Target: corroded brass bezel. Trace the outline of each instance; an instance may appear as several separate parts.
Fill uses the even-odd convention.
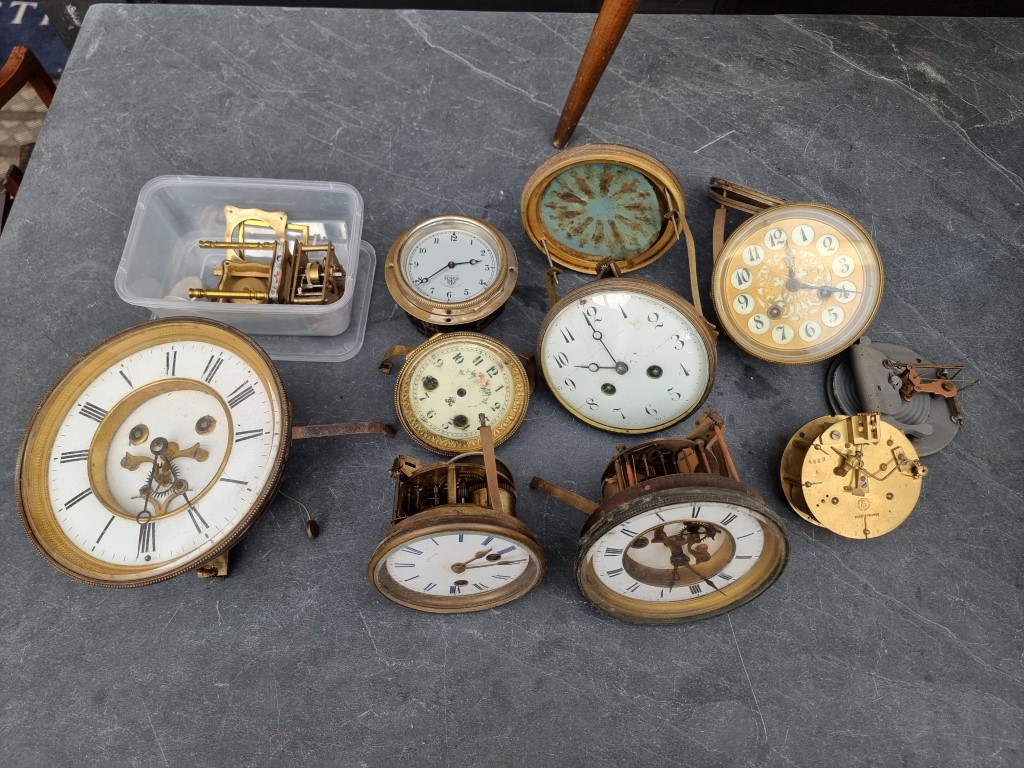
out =
[[[512,243],[498,230],[487,222],[465,216],[452,214],[439,216],[422,221],[403,232],[392,244],[385,261],[385,279],[388,289],[396,303],[412,317],[439,330],[454,329],[484,320],[500,310],[513,293],[518,277],[518,263]],[[429,232],[450,228],[472,232],[490,245],[497,257],[497,274],[493,282],[479,295],[467,301],[446,303],[429,299],[408,283],[403,271],[403,265],[409,256],[411,247]]]
[[[614,144],[591,144],[559,152],[541,163],[529,177],[522,192],[520,206],[524,226],[533,243],[554,262],[569,269],[586,274],[596,274],[598,266],[604,258],[566,247],[544,225],[540,209],[544,192],[555,177],[574,166],[598,162],[612,163],[628,167],[640,173],[650,181],[658,196],[663,224],[659,237],[648,249],[634,256],[615,260],[620,273],[631,272],[651,264],[663,255],[675,244],[679,237],[671,219],[674,214],[685,220],[685,196],[681,184],[669,168],[651,155],[631,147]]]
[[[244,334],[223,324],[199,318],[173,318],[146,323],[124,330],[105,340],[82,355],[59,376],[41,400],[27,426],[19,453],[15,482],[15,490],[21,522],[32,544],[47,562],[70,577],[94,585],[113,587],[143,586],[165,580],[200,567],[229,550],[268,506],[279,483],[290,445],[291,411],[280,376],[267,354]],[[184,556],[173,562],[138,566],[119,566],[93,558],[72,543],[58,524],[48,490],[47,476],[53,443],[65,415],[74,404],[77,397],[94,379],[120,359],[152,346],[191,340],[215,344],[244,359],[264,386],[280,403],[282,432],[266,483],[239,522],[226,532],[218,543],[198,556]]]
[[[536,356],[549,390],[566,410],[589,425],[606,431],[624,434],[641,434],[659,431],[683,420],[698,410],[710,395],[717,374],[716,331],[696,310],[692,304],[673,291],[650,281],[634,278],[603,278],[579,287],[568,293],[553,306],[544,319],[539,330]],[[554,319],[568,306],[584,297],[605,292],[626,292],[641,293],[661,301],[677,310],[690,321],[703,343],[708,355],[708,380],[703,392],[688,411],[650,428],[633,430],[613,428],[590,419],[587,415],[572,408],[551,384],[551,378],[543,352],[545,336]]]
[[[832,357],[853,345],[869,328],[880,307],[884,285],[884,269],[877,245],[866,228],[850,215],[840,209],[819,203],[786,201],[761,210],[742,222],[725,241],[714,262],[710,291],[720,328],[745,352],[763,361],[791,365],[811,364]],[[738,245],[755,232],[770,229],[779,218],[798,218],[809,209],[825,216],[833,216],[864,242],[864,249],[857,254],[864,270],[870,258],[877,273],[877,286],[873,296],[864,295],[863,300],[869,309],[859,322],[846,326],[841,335],[808,349],[791,352],[774,348],[762,343],[747,329],[745,323],[737,323],[731,307],[727,305],[721,287],[740,255]]]
[[[514,387],[505,416],[493,424],[494,444],[499,445],[513,435],[525,417],[529,402],[530,384],[525,367],[516,354],[503,344],[484,334],[464,331],[439,335],[427,340],[408,353],[395,386],[395,409],[401,424],[406,431],[419,445],[437,453],[451,455],[480,450],[481,443],[478,431],[463,440],[457,440],[437,434],[416,417],[410,393],[413,374],[421,362],[439,349],[449,345],[469,343],[480,347],[499,359],[509,371]]]

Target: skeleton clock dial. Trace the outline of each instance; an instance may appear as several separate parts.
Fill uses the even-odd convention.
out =
[[[224,552],[265,509],[279,480],[289,446],[290,410],[279,376],[263,351],[242,334],[216,323],[195,319],[174,319],[140,325],[110,338],[77,361],[58,379],[39,406],[26,432],[19,461],[17,493],[23,524],[34,545],[47,560],[67,574],[84,581],[109,586],[132,586],[155,582],[195,568]]]

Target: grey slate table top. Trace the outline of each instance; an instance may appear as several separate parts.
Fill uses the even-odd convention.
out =
[[[618,439],[571,419],[542,388],[521,431],[499,451],[519,480],[521,517],[537,532],[550,558],[545,582],[524,599],[488,613],[455,617],[419,615],[378,598],[364,576],[366,560],[388,524],[393,489],[385,473],[395,453],[424,454],[404,435],[295,443],[284,489],[314,509],[324,533],[310,543],[295,507],[280,498],[235,551],[231,577],[215,583],[186,576],[141,590],[106,590],[78,584],[46,566],[22,534],[13,497],[13,470],[23,427],[46,386],[79,352],[147,315],[119,301],[112,284],[139,189],[150,177],[174,173],[347,181],[366,198],[365,237],[382,257],[399,231],[421,218],[450,210],[487,219],[511,237],[524,267],[519,289],[490,332],[520,351],[532,349],[545,308],[542,259],[523,232],[517,203],[524,180],[542,159],[593,19],[584,16],[146,6],[96,6],[85,21],[0,248],[4,274],[0,455],[7,491],[0,500],[0,761],[8,765],[512,765],[1018,766],[1024,763],[1024,620],[1022,614],[1024,331],[1024,24],[1018,21],[873,18],[636,17],[572,142],[607,141],[635,145],[667,162],[685,185],[705,291],[710,276],[711,174],[787,196],[834,204],[862,220],[880,245],[887,273],[885,298],[870,335],[968,365],[985,382],[964,395],[968,424],[950,448],[932,458],[918,508],[897,532],[865,543],[813,529],[788,511],[777,482],[778,458],[794,428],[826,411],[823,364],[794,368],[759,363],[721,338],[717,384],[708,403],[722,411],[741,475],[785,517],[794,551],[780,582],[752,604],[725,616],[678,628],[633,627],[598,614],[577,592],[570,569],[582,517],[526,487],[538,473],[591,496]],[[392,419],[392,382],[376,373],[376,359],[389,344],[418,339],[388,295],[378,266],[365,348],[349,364],[280,364],[298,424],[357,418]],[[681,248],[642,274],[689,294]],[[585,279],[567,274],[563,291]]]

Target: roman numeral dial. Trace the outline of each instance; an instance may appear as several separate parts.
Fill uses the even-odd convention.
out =
[[[262,510],[267,495],[263,492],[280,474],[286,454],[289,417],[281,380],[263,352],[239,333],[215,324],[192,319],[160,321],[139,326],[112,337],[64,373],[42,404],[25,436],[23,472],[33,477],[20,484],[22,517],[41,545],[61,548],[60,569],[93,583],[143,584],[196,567],[230,544]]]

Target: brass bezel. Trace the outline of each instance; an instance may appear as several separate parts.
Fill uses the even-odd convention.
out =
[[[402,309],[416,319],[441,329],[453,328],[477,322],[497,312],[511,296],[516,284],[518,275],[518,263],[513,245],[502,233],[489,223],[466,216],[452,214],[433,217],[420,222],[403,232],[392,244],[385,261],[385,282],[392,297]],[[402,267],[412,245],[430,232],[450,228],[470,231],[488,243],[494,251],[498,261],[496,280],[479,295],[466,301],[448,303],[431,300],[414,289],[406,280]]]
[[[634,278],[603,278],[579,287],[568,293],[551,308],[541,324],[538,337],[536,358],[549,390],[566,410],[589,425],[602,430],[622,434],[645,434],[663,430],[683,420],[697,411],[704,403],[710,394],[717,372],[717,355],[713,328],[696,310],[692,304],[673,291],[650,281]],[[589,295],[611,291],[643,293],[673,307],[691,322],[702,341],[708,354],[708,382],[702,394],[689,410],[674,418],[650,428],[640,429],[617,429],[597,422],[571,407],[551,384],[551,380],[542,351],[546,333],[554,319],[565,307]]]
[[[499,606],[521,597],[533,589],[542,580],[546,567],[546,560],[540,544],[526,525],[511,515],[473,504],[449,504],[420,512],[397,522],[375,549],[368,566],[368,576],[375,589],[389,600],[412,609],[433,613],[465,613],[483,610]],[[514,541],[529,551],[532,559],[525,572],[506,587],[486,593],[465,595],[465,600],[448,596],[437,597],[406,590],[395,584],[399,591],[392,590],[384,563],[388,554],[417,539],[457,531],[468,531],[499,535]]]
[[[789,542],[783,523],[760,496],[742,484],[729,478],[705,474],[675,474],[656,478],[623,490],[600,505],[585,524],[578,546],[574,569],[577,585],[588,601],[615,618],[638,624],[674,624],[716,616],[748,603],[760,595],[780,577],[788,560]],[[600,581],[587,557],[589,551],[605,533],[628,520],[669,504],[689,505],[715,501],[744,507],[759,519],[765,532],[765,550],[754,567],[734,583],[708,594],[682,601],[659,603],[631,599],[611,590]]]
[[[614,260],[621,274],[627,273],[649,265],[665,254],[676,242],[679,236],[670,219],[673,211],[685,220],[685,195],[680,182],[667,166],[652,156],[632,147],[614,144],[590,144],[560,152],[541,163],[526,181],[521,197],[521,214],[526,231],[534,244],[554,262],[569,269],[586,274],[596,274],[598,265],[604,258],[564,247],[545,227],[540,212],[541,199],[546,188],[555,177],[573,166],[597,162],[614,163],[628,167],[644,175],[652,184],[658,194],[663,222],[661,233],[653,245],[645,251],[632,257]]]
[[[880,308],[884,286],[884,269],[877,244],[863,225],[847,213],[837,208],[820,203],[788,201],[762,210],[740,223],[726,240],[714,263],[710,288],[711,296],[720,327],[739,347],[749,354],[764,361],[788,365],[798,365],[809,364],[833,357],[854,344],[869,328]],[[773,350],[755,340],[746,328],[734,322],[729,306],[723,306],[724,299],[718,288],[719,282],[727,272],[726,261],[732,261],[738,254],[730,254],[730,249],[749,236],[752,231],[769,228],[777,219],[807,208],[811,208],[835,215],[860,236],[867,245],[868,253],[874,258],[878,273],[877,291],[870,310],[861,322],[844,332],[849,337],[835,346],[822,346],[819,352],[801,351],[782,356],[781,350]]]
[[[433,452],[446,455],[454,455],[481,450],[479,431],[464,440],[457,440],[439,435],[428,429],[415,415],[409,390],[413,373],[419,363],[440,347],[453,344],[468,343],[476,344],[501,360],[509,371],[515,387],[506,416],[492,425],[495,446],[499,445],[513,435],[524,419],[529,405],[530,385],[525,367],[516,354],[499,341],[481,333],[466,331],[460,331],[436,336],[424,342],[407,354],[395,388],[395,408],[400,422],[405,430],[416,443]]]
[[[18,456],[15,489],[20,518],[25,532],[38,553],[51,565],[74,579],[93,585],[120,588],[142,586],[166,580],[199,567],[229,550],[269,505],[278,486],[290,446],[291,426],[291,408],[278,372],[267,354],[254,342],[236,329],[214,321],[197,318],[171,318],[144,323],[117,333],[93,347],[68,366],[50,387],[35,410],[26,428]],[[272,468],[266,484],[243,517],[216,545],[197,556],[184,556],[175,562],[148,566],[119,566],[92,558],[68,540],[57,522],[47,488],[47,469],[54,440],[63,418],[81,392],[101,373],[125,356],[159,344],[187,341],[191,339],[218,345],[245,359],[268,391],[278,398],[281,409],[281,435],[276,456],[272,457]]]

